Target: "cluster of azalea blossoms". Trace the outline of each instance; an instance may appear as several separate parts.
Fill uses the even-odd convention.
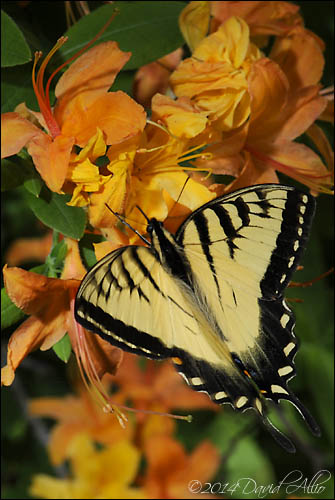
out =
[[[67,459],[71,467],[69,477],[60,479],[44,474],[38,474],[33,477],[29,492],[33,497],[50,498],[193,498],[195,494],[188,490],[188,485],[195,475],[199,480],[204,482],[211,479],[219,466],[220,458],[218,451],[209,441],[202,441],[191,453],[187,453],[174,437],[177,420],[150,413],[150,411],[167,411],[173,408],[186,409],[194,409],[205,408],[214,410],[218,407],[204,395],[191,390],[185,384],[169,362],[163,362],[159,364],[147,360],[145,370],[139,368],[136,355],[126,354],[123,361],[114,377],[110,381],[119,387],[113,395],[115,402],[121,404],[130,399],[134,408],[141,409],[141,413],[136,413],[136,419],[130,418],[124,429],[118,422],[96,405],[78,379],[76,386],[76,394],[62,397],[37,398],[30,401],[29,412],[34,417],[47,417],[56,420],[48,444],[48,452],[51,464],[58,467]],[[144,457],[147,463],[146,471],[139,469],[140,461]]]
[[[55,88],[56,100],[52,108],[48,90],[55,71],[44,86],[45,71],[50,58],[67,39],[61,38],[35,73],[40,54],[36,54],[33,70],[33,85],[41,112],[31,111],[23,104],[2,116],[3,137],[2,156],[9,157],[26,148],[38,172],[48,188],[55,193],[72,195],[68,205],[85,208],[91,230],[106,235],[107,241],[94,245],[98,259],[117,247],[131,243],[141,244],[136,234],[121,226],[113,212],[123,214],[133,227],[143,233],[145,229],[145,220],[137,206],[150,218],[166,221],[166,227],[173,231],[190,212],[216,196],[237,188],[265,182],[278,182],[277,172],[281,172],[308,186],[313,193],[332,193],[332,151],[324,134],[315,121],[332,119],[332,105],[320,83],[324,66],[323,43],[316,35],[304,28],[297,6],[284,2],[190,2],[181,14],[180,26],[191,51],[191,57],[182,60],[182,49],[166,56],[164,68],[157,63],[141,68],[136,76],[134,87],[135,101],[122,91],[108,92],[118,73],[131,56],[130,52],[123,52],[113,40],[94,46],[78,57],[62,75]],[[68,333],[83,371],[105,404],[108,399],[99,381],[106,372],[114,374],[122,359],[122,353],[97,336],[86,332],[73,320],[73,304],[76,291],[86,271],[80,258],[77,241],[66,238],[67,251],[64,267],[59,278],[49,278],[15,267],[4,267],[5,290],[14,303],[29,316],[11,336],[8,346],[7,364],[2,371],[2,384],[11,385],[20,362],[35,348],[48,349]],[[228,185],[216,184],[212,174],[226,174],[234,178]],[[321,154],[294,140],[305,133]],[[266,44],[270,35],[275,37],[270,53],[266,56]],[[137,102],[151,103],[150,121],[143,106]]]

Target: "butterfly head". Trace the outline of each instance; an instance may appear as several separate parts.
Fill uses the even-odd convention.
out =
[[[152,243],[152,247],[156,250],[161,259],[162,256],[162,247],[164,247],[166,239],[166,233],[170,234],[164,227],[163,223],[154,218],[148,219],[147,232],[150,237]]]
[[[169,263],[180,259],[178,250],[178,246],[174,236],[164,227],[163,223],[154,218],[151,218],[147,226],[147,231],[151,239],[152,244],[152,248],[154,248],[157,253],[162,264]]]

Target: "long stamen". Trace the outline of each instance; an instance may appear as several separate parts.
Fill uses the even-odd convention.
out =
[[[56,69],[51,75],[48,80],[46,86],[46,93],[47,99],[49,96],[49,88],[52,80],[57,73],[64,67],[77,58],[89,48],[105,31],[118,13],[118,12],[117,8],[110,18],[102,28],[94,37],[93,39],[89,41],[86,45],[57,68]],[[66,40],[67,42],[67,37],[60,37],[62,38],[66,38],[65,42]]]
[[[67,41],[67,37],[61,37],[55,45],[47,55],[43,61],[35,79],[36,65],[42,54],[41,52],[36,52],[35,57],[32,75],[32,82],[39,106],[45,120],[50,133],[52,136],[54,138],[60,135],[60,130],[58,124],[54,118],[50,104],[48,92],[45,92],[43,86],[43,81],[46,67],[51,58],[58,49]]]
[[[113,413],[117,417],[120,424],[123,428],[128,420],[121,410],[136,413],[142,413],[154,415],[165,416],[190,422],[192,419],[192,415],[175,415],[173,414],[148,410],[131,408],[124,405],[113,403],[110,398],[105,387],[102,383],[95,366],[89,351],[89,347],[85,339],[85,333],[83,328],[76,323],[75,325],[76,339],[71,339],[79,368],[80,374],[85,386],[92,397],[103,409],[103,411]],[[74,313],[74,296],[72,296],[70,306],[73,315]]]
[[[34,90],[39,106],[41,113],[42,113],[49,131],[53,138],[57,137],[61,132],[57,122],[54,117],[50,103],[49,91],[51,82],[54,77],[62,68],[81,55],[85,51],[100,37],[110,24],[118,12],[116,9],[113,14],[101,30],[97,33],[93,39],[89,42],[80,50],[55,70],[48,79],[44,90],[43,85],[43,81],[46,67],[52,57],[55,53],[69,38],[62,35],[43,61],[36,77],[36,64],[43,54],[40,52],[36,52],[33,66],[32,77],[32,82]]]
[[[330,172],[324,175],[318,176],[312,173],[308,173],[305,169],[297,167],[292,167],[279,162],[258,151],[251,147],[245,144],[244,149],[250,153],[275,169],[281,171],[287,175],[291,175],[295,174],[300,175],[306,179],[314,180],[332,178],[332,173]],[[316,186],[319,192],[325,191],[325,189],[321,186]]]

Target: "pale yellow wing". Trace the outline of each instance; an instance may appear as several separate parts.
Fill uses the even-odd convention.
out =
[[[262,185],[242,190],[212,201],[191,214],[179,229],[176,239],[183,249],[197,293],[199,305],[217,325],[218,334],[222,336],[236,365],[250,382],[256,384],[262,395],[275,401],[284,398],[293,402],[308,420],[309,415],[287,386],[287,382],[295,373],[293,359],[297,349],[297,343],[293,333],[294,321],[293,315],[284,300],[283,293],[301,256],[307,238],[314,209],[314,198],[292,188],[274,185]],[[245,407],[251,406],[247,396],[244,400]],[[253,406],[261,409],[257,399]]]

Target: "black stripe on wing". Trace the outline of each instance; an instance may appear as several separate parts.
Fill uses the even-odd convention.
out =
[[[241,220],[244,227],[249,226],[250,222],[250,218],[249,216],[250,210],[249,205],[245,202],[241,196],[239,196],[236,200],[229,202],[231,203],[236,207],[238,215]]]
[[[275,298],[280,296],[288,284],[300,260],[308,239],[311,225],[315,209],[315,201],[313,197],[298,191],[295,190],[291,191],[287,191],[287,198],[285,207],[282,213],[282,219],[281,230],[277,238],[275,247],[272,253],[270,263],[260,284],[262,294],[264,298]]]
[[[113,317],[99,307],[92,304],[81,297],[77,304],[75,312],[75,318],[83,327],[100,335],[102,338],[110,343],[127,351],[154,359],[164,358],[171,356],[170,349],[165,346],[159,339],[144,332]]]
[[[202,249],[205,255],[210,269],[214,278],[218,294],[221,300],[221,293],[218,281],[217,276],[216,270],[214,265],[214,261],[210,251],[211,239],[209,234],[208,225],[208,221],[204,214],[200,212],[194,219],[195,226],[199,234],[199,239],[201,243]]]
[[[215,404],[219,404],[230,403],[236,410],[241,411],[254,407],[254,402],[258,397],[258,392],[249,382],[246,377],[235,370],[232,364],[231,374],[217,367],[213,366],[204,359],[199,359],[192,356],[183,349],[173,348],[171,353],[172,359],[177,370],[194,390],[207,393]]]

